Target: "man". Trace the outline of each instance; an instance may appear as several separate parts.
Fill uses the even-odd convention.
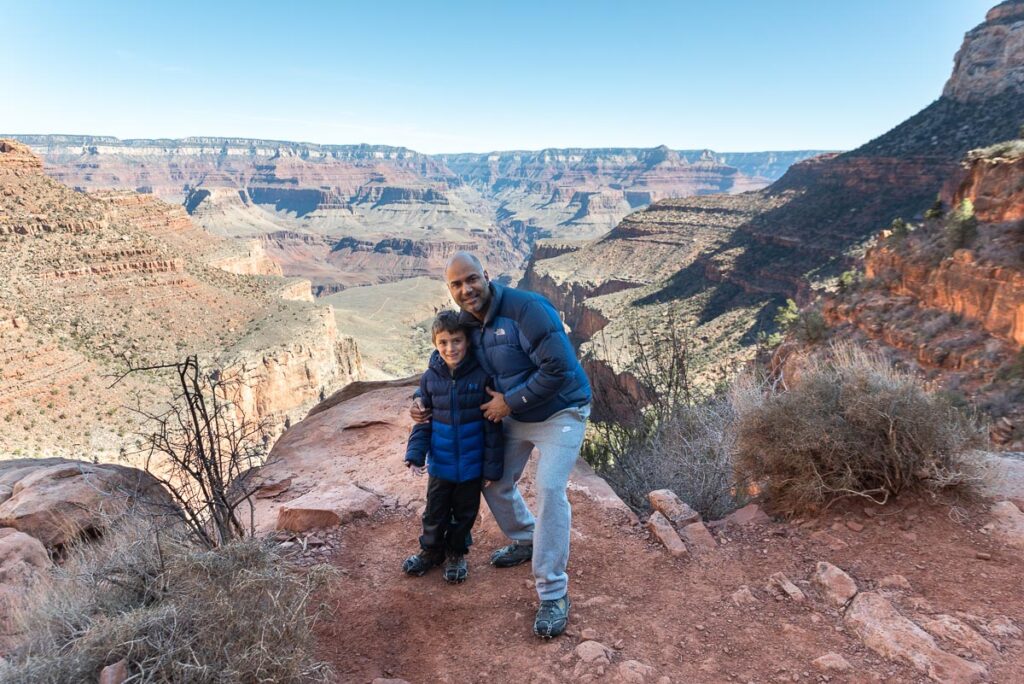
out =
[[[498,567],[510,567],[531,560],[540,603],[533,632],[544,639],[560,635],[566,628],[570,606],[566,568],[569,554],[571,511],[566,492],[569,475],[579,454],[590,409],[591,393],[589,382],[566,335],[557,311],[539,294],[491,283],[478,258],[462,251],[450,259],[444,273],[451,296],[462,310],[461,319],[471,325],[473,350],[484,369],[493,377],[497,391],[488,390],[492,398],[481,406],[487,420],[502,421],[505,437],[504,476],[484,489],[484,497],[500,528],[513,542],[493,553],[491,563]],[[533,516],[519,491],[518,482],[534,447],[539,453],[536,476],[537,517]],[[415,404],[412,411],[414,420],[423,421],[430,415]]]

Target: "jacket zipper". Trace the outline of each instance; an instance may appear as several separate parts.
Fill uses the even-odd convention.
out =
[[[451,401],[455,439],[455,457],[456,479],[457,483],[461,481],[461,455],[459,425],[459,408],[457,403],[456,380],[453,375],[451,387]]]

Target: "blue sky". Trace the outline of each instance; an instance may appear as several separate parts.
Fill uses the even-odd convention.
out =
[[[0,132],[93,134],[129,137],[240,136],[341,144],[360,143],[403,145],[427,153],[556,147],[655,146],[741,151],[772,149],[849,149],[885,131],[938,98],[964,35],[998,0],[737,0],[654,2],[557,2],[291,2],[287,3],[179,2],[64,2],[0,0]]]

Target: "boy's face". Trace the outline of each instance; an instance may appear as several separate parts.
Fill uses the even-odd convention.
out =
[[[441,330],[437,333],[434,339],[435,346],[439,353],[450,369],[454,369],[463,359],[467,353],[468,341],[465,332],[461,331],[450,332]]]

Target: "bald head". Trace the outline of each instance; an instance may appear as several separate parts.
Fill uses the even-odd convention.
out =
[[[471,253],[464,251],[459,251],[448,260],[445,270],[445,280],[452,297],[462,310],[474,316],[479,320],[484,320],[491,300],[491,294],[487,274],[478,258]]]
[[[445,268],[445,274],[455,263],[463,263],[473,268],[483,275],[484,267],[478,258],[470,252],[466,251],[458,251],[447,261]]]

